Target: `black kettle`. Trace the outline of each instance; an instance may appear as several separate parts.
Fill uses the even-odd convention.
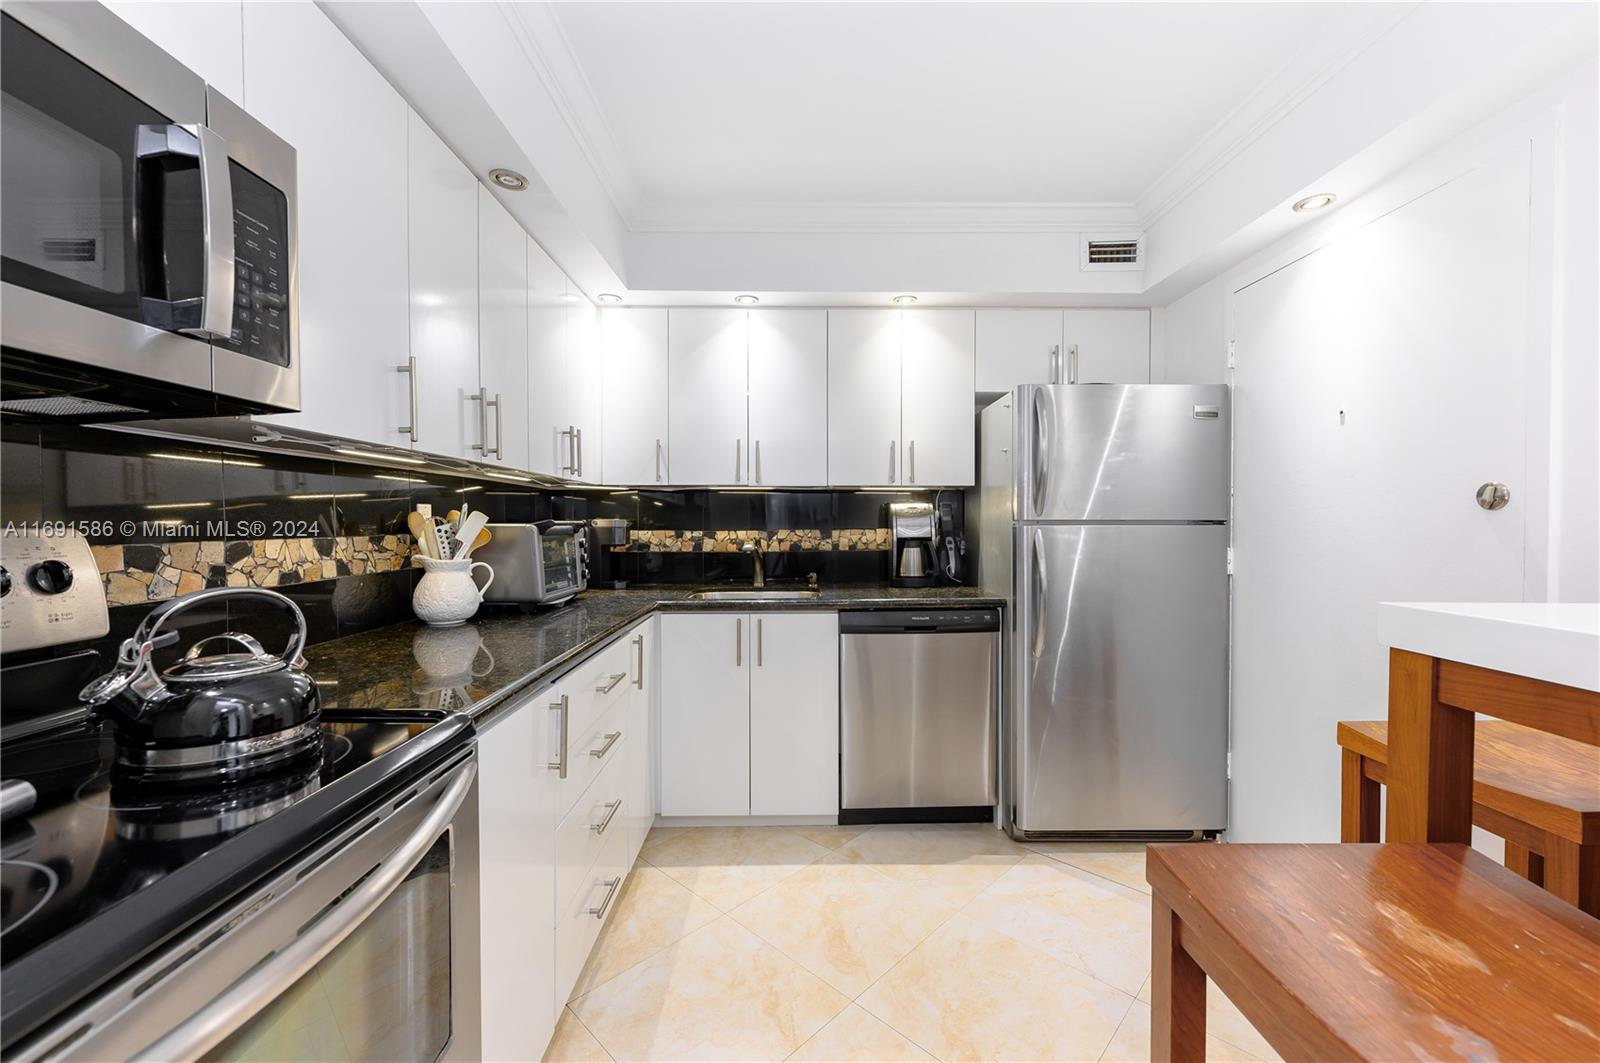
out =
[[[321,752],[319,691],[302,658],[307,629],[304,616],[292,600],[275,591],[253,588],[217,588],[180,597],[155,608],[121,646],[114,670],[85,686],[79,698],[113,720],[117,735],[116,773],[125,780],[138,783],[190,785],[239,781],[304,763]],[[177,632],[162,632],[163,625],[187,608],[224,599],[264,599],[290,612],[296,626],[282,655],[269,654],[251,635],[231,631],[200,640],[176,663],[157,673],[152,652],[178,640]],[[206,652],[208,646],[226,641],[241,648],[232,652]]]

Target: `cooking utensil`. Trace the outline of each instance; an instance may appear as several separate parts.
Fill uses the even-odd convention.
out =
[[[483,546],[487,545],[493,538],[493,533],[486,527],[478,533],[478,534],[468,547],[466,556],[470,557],[472,553]]]
[[[86,686],[79,697],[114,720],[118,742],[116,768],[120,775],[141,783],[191,783],[195,781],[233,781],[254,776],[321,752],[320,699],[317,684],[306,671],[302,653],[308,633],[304,615],[290,598],[264,588],[215,588],[177,598],[154,608],[121,647],[113,670]],[[248,599],[263,600],[288,611],[295,625],[284,651],[274,656],[248,633],[230,631],[195,642],[181,660],[158,673],[153,662],[154,649],[178,641],[177,632],[161,630],[182,612],[198,605]],[[243,651],[205,653],[207,647],[228,641]]]
[[[484,530],[487,521],[487,514],[482,511],[476,511],[463,522],[456,535],[457,551],[453,556],[458,559],[466,556],[480,531]]]
[[[426,556],[436,556],[429,552],[432,548],[431,520],[427,518],[419,511],[412,511],[407,518],[407,526],[418,549]]]

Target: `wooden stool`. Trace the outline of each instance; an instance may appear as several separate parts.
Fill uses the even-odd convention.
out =
[[[1289,1059],[1368,1059],[1513,1058],[1543,1060],[1600,1059],[1600,922],[1471,849],[1475,713],[1492,715],[1600,747],[1600,693],[1392,649],[1389,670],[1388,844],[1150,845],[1146,875],[1153,888],[1152,1052],[1154,1060],[1204,1059],[1206,976],[1210,977],[1279,1052]]]
[[[1506,840],[1505,866],[1594,916],[1600,916],[1600,750],[1512,723],[1493,720],[1476,724],[1473,779],[1472,823]],[[1342,842],[1378,842],[1379,790],[1387,781],[1388,725],[1385,721],[1347,721],[1338,723],[1337,740],[1342,749]]]

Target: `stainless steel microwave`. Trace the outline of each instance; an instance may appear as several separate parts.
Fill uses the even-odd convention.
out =
[[[296,154],[292,147],[98,3],[7,3],[0,17],[0,298],[0,408],[9,414],[103,418],[295,410],[300,406],[296,287]]]

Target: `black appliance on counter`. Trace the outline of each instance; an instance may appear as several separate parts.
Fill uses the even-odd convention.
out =
[[[618,518],[598,518],[588,521],[590,539],[593,545],[588,554],[594,560],[595,578],[589,580],[589,586],[610,589],[626,589],[629,581],[618,577],[622,560],[612,548],[627,545],[629,538],[630,521]]]
[[[893,586],[926,587],[943,583],[958,584],[962,582],[961,559],[965,552],[964,537],[959,533],[953,504],[917,502],[896,502],[885,505],[890,541],[888,580]]]
[[[179,605],[171,605],[144,622],[120,666],[88,691],[115,712],[96,713],[47,680],[60,649],[0,660],[0,678],[26,672],[26,686],[10,683],[0,724],[0,1014],[0,1049],[8,1060],[198,1057],[215,1049],[236,1054],[301,1029],[308,995],[326,991],[353,1005],[339,1009],[318,1058],[473,1059],[479,1057],[478,861],[476,755],[473,723],[463,714],[409,710],[359,712],[320,709],[314,685],[295,664],[299,645],[277,657],[242,634],[244,653],[191,652],[186,662],[157,673],[148,658]],[[8,621],[50,607],[50,596],[14,582],[4,601]]]

